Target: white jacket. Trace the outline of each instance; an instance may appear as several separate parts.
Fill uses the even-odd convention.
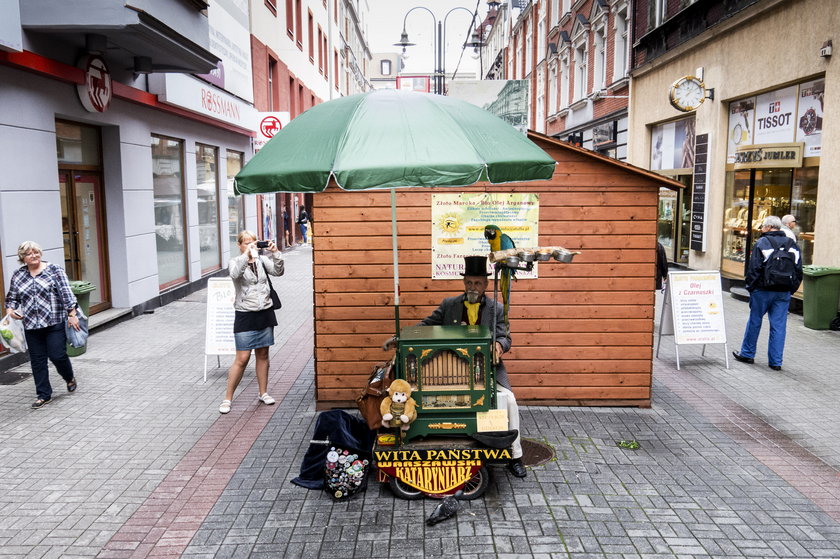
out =
[[[238,311],[252,312],[271,308],[272,304],[266,271],[275,276],[280,276],[284,274],[284,263],[281,252],[277,251],[268,256],[261,255],[256,267],[256,276],[248,264],[248,252],[244,253],[230,260],[229,265],[229,274],[235,286],[235,297],[234,308]]]

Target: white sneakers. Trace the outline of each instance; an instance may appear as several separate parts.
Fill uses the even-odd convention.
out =
[[[231,400],[223,400],[219,407],[219,412],[222,414],[228,414],[231,410]],[[259,401],[267,405],[271,405],[275,404],[276,400],[267,393],[265,393],[258,397]]]

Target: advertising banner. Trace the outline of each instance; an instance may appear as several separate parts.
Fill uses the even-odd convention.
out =
[[[460,279],[465,256],[486,256],[491,250],[484,233],[485,226],[492,224],[497,226],[512,239],[516,246],[521,248],[538,246],[539,194],[511,193],[460,193],[456,194],[432,194],[432,279]],[[531,272],[517,271],[518,279],[536,279],[538,269],[536,264]]]
[[[823,117],[823,101],[825,86],[825,79],[819,79],[801,84],[799,88],[799,100],[797,116],[796,142],[804,142],[804,157],[821,156],[821,137]]]
[[[755,124],[753,143],[758,144],[781,143],[788,143],[793,142],[795,137],[794,128],[798,87],[793,86],[766,93],[756,97]]]
[[[208,9],[209,43],[210,51],[221,59],[214,71],[199,77],[249,102],[253,102],[253,90],[248,7],[248,0],[211,0]]]
[[[693,167],[694,163],[695,131],[695,119],[691,118],[667,123],[654,127],[652,134],[651,149],[651,170],[686,169]]]
[[[726,332],[724,319],[720,273],[716,271],[709,272],[669,272],[668,288],[671,298],[675,340],[675,344],[719,344],[726,343]]]
[[[526,134],[529,127],[529,80],[459,80],[449,82],[447,96],[460,99],[478,106],[494,115]]]
[[[740,146],[752,145],[754,143],[753,138],[753,126],[755,114],[755,105],[756,99],[754,97],[730,103],[729,112],[727,159],[727,163],[734,163],[736,150]]]

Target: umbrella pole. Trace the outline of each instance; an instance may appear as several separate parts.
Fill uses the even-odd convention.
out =
[[[391,196],[391,210],[392,232],[392,246],[393,258],[394,280],[394,294],[395,316],[395,336],[399,337],[400,332],[399,299],[400,292],[399,287],[398,245],[397,240],[397,227],[396,204],[396,192],[394,187],[390,188]]]

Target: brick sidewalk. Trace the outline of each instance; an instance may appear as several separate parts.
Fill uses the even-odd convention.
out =
[[[202,292],[92,336],[89,352],[74,360],[81,388],[71,396],[56,389],[55,401],[42,410],[28,410],[34,391],[30,380],[1,388],[5,403],[0,412],[0,557],[293,557],[687,557],[840,557],[840,424],[837,407],[840,385],[833,363],[840,351],[840,335],[804,329],[801,317],[790,316],[784,370],[776,373],[765,366],[766,331],[760,341],[756,366],[733,362],[725,369],[722,348],[708,347],[705,358],[694,345],[681,349],[681,372],[675,369],[673,341],[666,338],[655,364],[652,409],[533,407],[523,409],[524,436],[552,444],[558,459],[530,470],[526,480],[515,479],[499,467],[484,498],[466,504],[456,518],[428,528],[423,523],[436,501],[400,501],[372,480],[366,493],[336,504],[324,492],[304,490],[288,482],[296,476],[316,419],[313,402],[311,249],[304,247],[287,254],[287,275],[276,282],[284,304],[272,354],[270,384],[277,406],[257,405],[252,366],[228,416],[216,412],[224,390],[225,370],[213,370],[202,384],[204,304]],[[737,350],[747,317],[747,305],[724,296],[730,350]],[[633,438],[642,444],[638,451],[621,450],[615,442]]]

